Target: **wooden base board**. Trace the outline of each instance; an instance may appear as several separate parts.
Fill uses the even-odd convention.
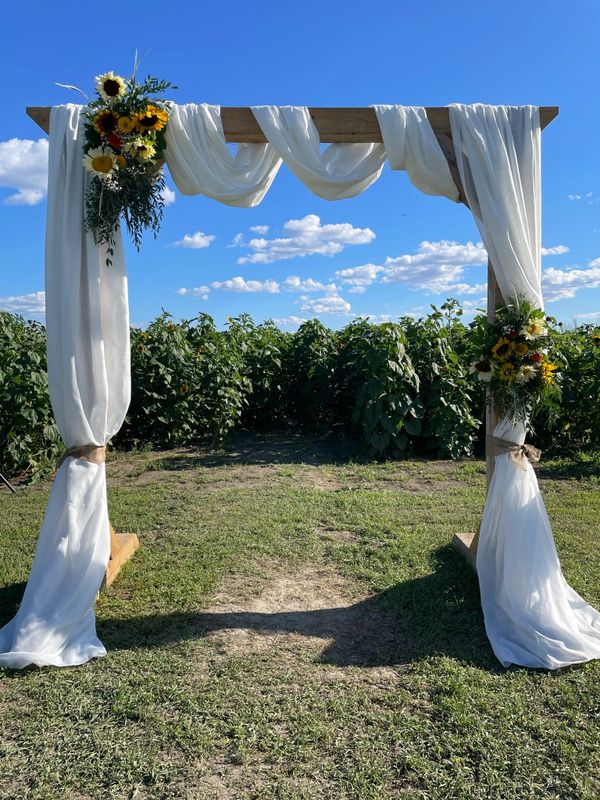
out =
[[[458,551],[467,561],[473,569],[476,569],[475,553],[472,551],[471,546],[476,534],[471,533],[456,533],[453,537],[453,545]]]
[[[111,585],[115,579],[122,567],[133,555],[139,547],[139,540],[137,534],[121,533],[115,534],[118,545],[118,549],[116,553],[112,554],[108,564],[103,584],[101,588]]]

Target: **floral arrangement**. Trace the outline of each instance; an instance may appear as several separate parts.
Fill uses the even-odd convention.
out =
[[[169,117],[169,108],[165,101],[154,97],[171,87],[171,83],[148,76],[142,83],[136,82],[135,69],[132,78],[127,80],[111,71],[97,77],[95,87],[97,99],[89,102],[86,110],[85,137],[83,164],[92,176],[88,186],[85,203],[85,226],[93,234],[96,244],[107,246],[107,264],[110,264],[114,249],[114,235],[122,216],[135,245],[139,249],[143,232],[147,228],[153,229],[155,238],[159,230],[163,212],[164,179],[160,168],[165,148],[165,132]]]
[[[544,405],[550,410],[560,398],[560,375],[552,354],[551,318],[547,317],[542,310],[533,307],[526,301],[517,299],[497,309],[495,322],[489,322],[485,316],[478,316],[472,325],[474,346],[478,355],[473,361],[470,372],[488,385],[488,401],[503,414],[514,420],[526,421],[537,406]]]

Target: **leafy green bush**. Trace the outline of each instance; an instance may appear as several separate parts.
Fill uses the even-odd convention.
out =
[[[339,352],[336,373],[336,380],[338,391],[337,406],[342,416],[351,409],[351,422],[359,432],[371,455],[402,456],[408,447],[410,437],[420,435],[422,426],[423,406],[418,397],[419,379],[406,352],[404,335],[399,325],[388,323],[373,325],[363,318],[348,325],[339,333]]]
[[[456,301],[449,301],[423,318],[375,325],[362,318],[334,332],[317,320],[306,321],[295,334],[279,331],[271,321],[256,325],[247,314],[228,320],[225,329],[219,331],[208,314],[178,324],[164,312],[144,330],[132,329],[132,402],[124,425],[114,442],[119,447],[146,446],[169,447],[222,442],[234,429],[276,430],[288,425],[321,434],[344,431],[377,457],[398,457],[408,452],[446,458],[462,457],[483,449],[484,385],[468,378],[473,340]],[[52,464],[63,449],[51,413],[46,376],[45,333],[42,325],[0,312],[0,472],[34,475]],[[538,415],[535,419],[535,442],[552,453],[600,449],[600,416],[594,412],[600,389],[600,333],[589,325],[571,330],[552,330],[553,350],[563,376],[563,393],[557,420]]]
[[[55,459],[64,449],[53,418],[49,396],[46,369],[46,343],[44,327],[40,324],[5,312],[0,312],[0,471],[12,475],[33,475],[44,471],[55,463]]]
[[[405,316],[401,321],[406,337],[408,353],[420,380],[420,398],[423,405],[423,422],[420,436],[414,438],[418,451],[449,458],[471,457],[481,417],[477,418],[475,411],[475,397],[477,388],[469,377],[467,349],[467,330],[460,320],[463,313],[457,301],[451,299],[438,308],[432,305],[432,312],[425,318],[415,319]],[[484,412],[480,396],[477,411]]]

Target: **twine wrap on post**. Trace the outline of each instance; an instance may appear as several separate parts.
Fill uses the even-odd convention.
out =
[[[494,456],[505,454],[509,454],[512,459],[521,469],[526,470],[529,461],[535,463],[539,462],[541,455],[541,450],[529,444],[518,444],[509,440],[493,437]]]
[[[106,446],[99,446],[95,444],[88,444],[68,449],[59,460],[58,467],[62,465],[67,458],[71,457],[84,459],[91,463],[98,464],[98,465],[104,463],[106,459]]]

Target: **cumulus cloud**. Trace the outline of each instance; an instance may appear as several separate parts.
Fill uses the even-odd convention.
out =
[[[200,231],[198,231],[193,234],[188,234],[184,235],[183,239],[174,242],[173,245],[179,247],[190,249],[201,249],[209,247],[216,237],[213,235],[206,234]]]
[[[256,225],[250,227],[250,231],[254,232],[261,235],[265,235],[269,230],[269,225]],[[241,234],[237,235],[241,236]]]
[[[208,298],[210,292],[210,288],[206,285],[203,285],[189,289],[184,287],[176,290],[176,294],[182,296],[194,296],[206,301]]]
[[[375,281],[380,273],[384,271],[384,267],[370,263],[363,265],[344,269],[336,271],[335,275],[342,283],[351,286],[349,293],[363,293],[369,285]]]
[[[282,286],[285,291],[315,292],[319,291],[332,293],[337,291],[337,287],[335,283],[324,284],[311,278],[308,278],[304,280],[297,276],[288,276],[283,282]]]
[[[44,138],[34,140],[14,138],[0,143],[0,185],[16,191],[4,200],[5,205],[34,205],[40,202],[47,192],[48,140]]]
[[[0,310],[20,314],[25,316],[42,317],[45,315],[45,291],[39,291],[21,295],[4,297],[0,298]]]
[[[541,250],[541,256],[554,255],[560,255],[569,252],[569,248],[564,245],[558,245],[553,247],[548,248],[542,247]]]
[[[381,279],[382,283],[400,283],[417,290],[423,290],[436,294],[452,292],[459,294],[469,294],[482,292],[483,283],[472,286],[464,281],[465,267],[481,265],[487,263],[487,253],[481,242],[476,243],[468,242],[464,244],[446,240],[436,242],[422,241],[415,254],[408,254],[386,259]]]
[[[310,214],[301,219],[287,221],[283,227],[284,237],[269,239],[263,237],[251,239],[246,246],[252,251],[249,256],[243,256],[238,259],[238,264],[265,264],[314,254],[332,256],[343,251],[346,247],[371,243],[375,237],[374,232],[368,228],[356,228],[351,223],[322,224],[319,216]]]
[[[545,301],[550,302],[573,298],[578,290],[584,288],[597,288],[600,284],[600,258],[589,262],[588,268],[573,268],[564,270],[549,268],[542,272],[542,291]]]
[[[295,315],[290,315],[290,316],[278,318],[273,319],[273,322],[280,327],[286,327],[295,328],[299,327],[303,323],[309,321],[305,318],[299,317]]]
[[[263,281],[255,280],[247,280],[239,275],[235,277],[224,281],[215,281],[210,284],[212,288],[228,291],[241,292],[265,292],[273,294],[280,292],[280,286],[278,282],[273,280],[267,280]]]
[[[163,200],[164,205],[167,206],[175,203],[176,199],[176,195],[174,191],[169,187],[165,185],[161,192],[161,196]]]
[[[310,312],[315,315],[326,314],[344,315],[350,313],[351,309],[351,305],[337,293],[332,293],[319,298],[310,298],[306,295],[299,298],[300,310]]]

